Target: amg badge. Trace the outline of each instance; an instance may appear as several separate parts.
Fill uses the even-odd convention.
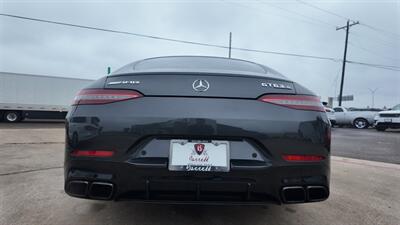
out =
[[[106,84],[111,85],[126,84],[132,84],[130,85],[140,84],[140,81],[136,81],[128,80],[126,81],[115,81],[109,82]]]

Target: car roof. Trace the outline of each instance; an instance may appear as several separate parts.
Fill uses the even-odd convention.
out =
[[[166,56],[164,57],[158,57],[145,59],[133,62],[114,72],[112,75],[116,75],[138,73],[206,73],[210,74],[221,73],[233,75],[241,75],[258,76],[273,77],[281,79],[287,79],[286,77],[274,70],[266,66],[249,61],[238,59],[209,56]]]

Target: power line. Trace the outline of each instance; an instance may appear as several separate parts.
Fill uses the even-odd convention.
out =
[[[323,60],[328,60],[336,62],[338,62],[342,61],[341,59],[330,57],[315,56],[311,55],[307,55],[291,53],[285,53],[273,51],[260,50],[244,48],[234,47],[231,48],[235,50],[236,50],[252,52],[264,53],[271,54],[275,54],[280,55],[297,57],[308,58]]]
[[[306,2],[302,0],[295,0],[300,3],[308,6],[318,10],[326,13],[337,17],[346,20],[350,20],[354,22],[355,20],[350,19],[350,18],[339,14],[320,7],[316,6],[313,4]],[[362,22],[359,24],[370,29],[377,32],[391,35],[392,38],[396,37],[396,39],[400,38],[400,35],[396,33],[391,32],[384,29],[373,26]]]
[[[400,39],[400,35],[386,30],[372,26],[364,23],[361,23],[359,24],[370,29],[379,33],[385,33],[391,35],[393,37],[394,37],[399,40]]]
[[[262,2],[263,4],[267,4],[271,6],[287,12],[306,18],[318,21],[329,26],[336,27],[336,26],[321,20],[305,15],[289,10],[278,6],[270,3]],[[308,6],[315,8],[319,10],[327,13],[333,15],[342,19],[346,19],[347,20],[348,18],[339,14],[321,8],[301,0],[296,0],[299,2]],[[373,27],[368,25],[359,23],[361,25],[363,25],[372,29],[373,29]],[[383,42],[384,42],[383,40],[379,39],[377,39]],[[361,37],[361,35],[357,35],[357,34],[355,35]],[[367,51],[369,50],[365,50],[363,47],[363,50]],[[354,22],[356,21],[352,20],[350,20]],[[379,29],[375,29],[373,30],[377,30]],[[352,34],[354,34],[353,31]],[[389,43],[387,42],[386,42],[384,43]],[[391,58],[392,60],[394,59],[392,58]],[[257,0],[259,1],[261,0]]]
[[[385,41],[379,38],[374,38],[374,40],[371,40],[373,39],[364,35],[358,34],[360,33],[348,32],[352,35],[360,39],[367,39],[373,42],[374,43],[381,44],[379,45],[389,47],[391,48],[396,47],[399,45],[391,42]]]
[[[326,13],[337,17],[345,20],[350,20],[350,18],[346,17],[334,12],[324,9],[307,2],[300,0],[295,0],[300,3],[308,6],[318,10]]]
[[[151,35],[122,31],[102,28],[82,25],[68,23],[48,20],[41,19],[29,17],[20,16],[16,15],[0,13],[0,16],[8,17],[39,22],[66,26],[85,29],[107,32],[129,35],[140,37],[173,42],[211,47],[214,47],[224,49],[229,49],[229,46],[219,45],[200,42],[182,40]],[[344,60],[337,58],[311,55],[292,53],[281,52],[275,51],[261,50],[237,47],[233,47],[230,49],[235,50],[260,53],[296,57],[315,59],[322,60],[326,60],[336,62],[341,62]],[[398,68],[400,72],[400,67],[396,66],[375,64],[353,61],[345,61],[349,63],[356,64],[378,68],[385,69],[393,70],[397,71]]]
[[[287,16],[285,16],[281,14],[275,14],[268,11],[263,8],[254,8],[242,3],[229,1],[224,0],[220,0],[231,4],[232,4],[252,10],[256,10],[258,11],[253,11],[261,14],[270,16],[272,15],[278,17],[280,17],[291,20],[306,23],[315,26],[319,26],[319,28],[324,28],[328,30],[332,31],[331,29],[320,23],[315,22],[314,19],[304,19]]]
[[[256,0],[261,3],[266,4],[284,11],[303,17],[307,19],[314,20],[318,21],[324,24],[329,26],[336,27],[335,25],[328,23],[325,22],[321,20],[316,19],[312,17],[308,16],[289,10],[275,5],[270,3],[263,2],[259,0]],[[343,19],[348,19],[345,17],[340,15],[324,9],[318,7],[300,0],[296,0],[299,2],[310,6],[311,7],[316,8],[327,13],[334,15]],[[370,53],[372,53],[372,51],[369,51],[369,50],[355,45],[350,42],[348,43],[357,48],[359,48]],[[230,2],[249,8],[251,8],[246,5],[234,2]],[[387,57],[381,56],[392,60],[396,60],[395,59]],[[359,37],[361,36],[359,35],[355,35]],[[302,21],[307,22],[309,21],[306,21],[302,20]],[[315,24],[311,24],[310,22],[311,25],[315,25]],[[318,25],[320,25],[321,24],[316,24]],[[354,34],[353,32],[350,33]]]
[[[102,28],[89,26],[73,24],[69,23],[54,21],[35,18],[30,17],[18,16],[19,15],[6,14],[0,13],[0,16],[4,16],[9,17],[21,19],[34,21],[52,24],[54,24],[73,27],[87,29],[101,31],[114,33],[131,35],[146,38],[161,40],[189,44],[221,48],[228,48],[225,46],[212,44],[190,41],[175,39],[144,34],[115,30]]]
[[[337,13],[324,9],[302,0],[295,0],[298,2],[318,10],[345,20],[351,20],[351,19],[347,17]],[[373,43],[378,43],[382,45],[393,48],[393,45],[397,46],[395,45],[397,44],[390,43],[379,38],[375,38]],[[377,32],[388,32],[384,30],[379,28],[377,28],[372,26],[364,23],[358,23],[361,25]],[[349,42],[349,44],[355,47],[375,55],[379,55],[372,51],[363,47],[352,44],[354,43]],[[357,37],[363,38],[367,38],[364,34],[363,36],[356,34],[358,33],[351,32],[351,34]],[[390,57],[380,56],[382,57],[393,60],[399,60]],[[391,33],[393,35],[398,36],[397,34]],[[368,65],[371,66],[373,65]],[[383,67],[378,67],[381,68]]]
[[[4,14],[0,13],[0,16],[4,16],[9,17],[46,23],[60,25],[73,27],[94,30],[122,34],[131,35],[141,37],[167,41],[188,44],[220,48],[225,49],[229,49],[229,46],[218,45],[200,42],[182,40],[157,36],[144,34],[135,33],[124,31],[114,30],[96,27],[81,25],[55,21],[41,19],[29,17],[20,16],[9,14]],[[231,49],[245,51],[263,53],[280,55],[297,57],[317,59],[325,60],[329,60],[337,62],[342,60],[341,59],[330,57],[317,56],[293,53],[278,52],[276,51],[258,50],[245,48],[231,47]]]
[[[310,19],[312,21],[317,21],[321,23],[322,24],[334,27],[337,27],[334,25],[321,20],[299,13],[295,11],[290,10],[276,5],[274,4],[261,1],[258,1],[263,4],[268,5],[281,10],[284,11],[300,16],[304,18]]]
[[[391,70],[396,71],[400,71],[400,67],[398,66],[387,65],[377,64],[367,63],[354,61],[348,60],[346,62],[348,63],[361,65],[366,66],[378,68]]]
[[[391,60],[396,61],[400,61],[400,59],[398,59],[382,55],[381,54],[370,50],[370,49],[362,47],[362,46],[354,44],[354,43],[349,41],[348,43],[352,46],[358,49],[362,50],[371,54],[372,55],[377,56]]]

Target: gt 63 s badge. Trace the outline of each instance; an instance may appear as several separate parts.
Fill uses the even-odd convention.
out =
[[[291,90],[292,88],[293,87],[287,84],[279,83],[263,82],[260,84],[265,87],[269,87],[281,89],[289,89]]]

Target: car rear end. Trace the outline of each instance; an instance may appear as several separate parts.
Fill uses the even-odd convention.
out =
[[[326,107],[325,106],[325,110],[328,118],[332,126],[335,125],[336,125],[336,120],[335,111],[333,109]]]
[[[379,131],[383,131],[389,128],[395,129],[399,129],[400,127],[400,104],[395,106],[394,106],[392,110],[386,111],[382,111],[378,113],[375,117],[375,128]]]
[[[73,106],[67,117],[66,129],[65,174],[65,191],[72,196],[91,199],[118,200],[131,200],[152,202],[217,204],[264,204],[269,202],[282,203],[297,203],[327,200],[329,194],[330,154],[330,128],[329,121],[319,99],[306,89],[288,80],[256,76],[242,76],[226,74],[186,73],[127,73],[103,78],[79,93]],[[207,90],[196,91],[196,84],[208,82]],[[83,118],[95,124],[74,123],[76,117]],[[95,130],[81,139],[80,135],[90,128]]]

